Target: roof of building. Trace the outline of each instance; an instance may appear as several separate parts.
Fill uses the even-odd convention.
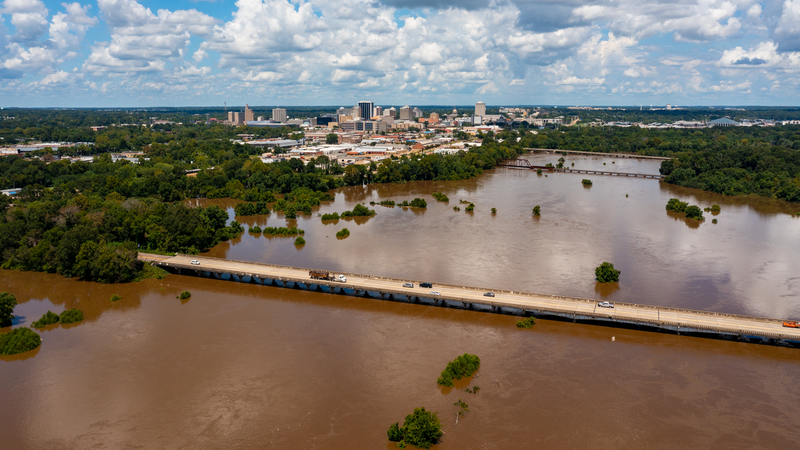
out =
[[[713,125],[739,125],[739,122],[732,120],[728,118],[717,118],[719,119],[712,120],[708,122],[708,124]]]

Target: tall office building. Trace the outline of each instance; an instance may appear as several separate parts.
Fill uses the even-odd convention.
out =
[[[412,109],[407,105],[402,107],[401,107],[399,111],[399,119],[402,120],[413,120],[412,111]]]
[[[282,108],[274,108],[272,112],[272,120],[275,122],[281,123],[285,123],[287,120],[287,116],[286,109]]]
[[[397,111],[394,107],[390,107],[389,109],[384,110],[383,115],[386,116],[394,118],[397,117]]]
[[[382,116],[383,114],[383,108],[379,106],[375,106],[374,109],[374,116]]]
[[[414,107],[413,110],[413,118],[420,118],[424,116],[424,115],[421,109],[417,107]]]
[[[359,111],[357,116],[363,120],[368,120],[373,117],[374,103],[371,101],[361,101],[357,104]]]
[[[475,105],[475,113],[473,113],[477,116],[484,117],[486,114],[486,106],[484,102],[477,102]]]
[[[246,106],[244,112],[244,120],[245,122],[254,120],[254,116],[253,111],[248,107],[250,106],[246,104]]]

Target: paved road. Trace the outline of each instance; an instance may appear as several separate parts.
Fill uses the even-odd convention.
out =
[[[564,297],[435,283],[433,288],[419,288],[419,282],[428,280],[400,280],[391,278],[345,273],[348,282],[342,283],[309,280],[308,269],[186,255],[167,256],[139,253],[140,259],[175,268],[207,271],[219,273],[228,273],[312,284],[320,284],[345,288],[415,296],[494,306],[518,308],[567,315],[590,317],[594,319],[654,325],[666,328],[679,326],[684,328],[788,339],[800,339],[800,329],[784,328],[780,320],[641,305],[616,303],[614,308],[602,308],[597,300]],[[404,282],[412,282],[415,288],[402,288]],[[495,292],[495,298],[483,296],[487,292]],[[192,260],[200,261],[199,265],[190,264]],[[431,291],[440,292],[440,296],[432,295]]]

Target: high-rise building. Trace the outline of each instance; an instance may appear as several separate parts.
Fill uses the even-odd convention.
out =
[[[337,115],[349,115],[350,112],[347,108],[341,107],[337,110]]]
[[[228,111],[228,119],[227,121],[231,123],[234,123],[234,112],[232,111]]]
[[[424,115],[421,109],[417,107],[414,107],[413,110],[413,118],[419,118],[424,116]]]
[[[232,122],[237,125],[243,124],[242,123],[242,117],[243,117],[242,113],[238,112],[233,112],[233,120]]]
[[[285,123],[287,120],[287,116],[286,109],[282,108],[274,108],[272,111],[272,120],[275,122],[281,123]]]
[[[394,118],[397,117],[397,111],[394,107],[390,107],[389,109],[384,110],[383,115],[386,116]]]
[[[374,109],[374,116],[382,116],[383,114],[383,108],[379,106],[375,106]]]
[[[413,115],[412,110],[408,105],[404,105],[406,106],[401,107],[399,112],[399,116],[400,120],[413,120]]]
[[[368,120],[373,117],[374,103],[371,101],[359,101],[357,106],[359,110],[358,117],[364,120]]]
[[[484,117],[486,114],[486,106],[484,102],[477,102],[475,105],[475,113],[473,113],[477,116]]]
[[[247,103],[244,112],[244,120],[245,122],[254,120],[254,115],[252,110],[250,109],[248,104]]]

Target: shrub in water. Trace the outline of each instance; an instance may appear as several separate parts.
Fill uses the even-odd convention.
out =
[[[339,218],[339,214],[336,212],[332,213],[322,214],[322,221],[338,220]]]
[[[346,237],[350,235],[350,231],[346,228],[343,229],[336,233],[336,236],[337,238]]]
[[[294,244],[296,246],[300,246],[305,244],[306,242],[303,237],[299,236],[295,239]]]
[[[189,299],[191,297],[191,293],[188,291],[184,291],[180,293],[179,298],[181,300]]]
[[[472,375],[478,368],[480,364],[480,357],[466,353],[448,363],[445,369],[437,380],[438,384],[443,386],[452,387],[454,378],[456,380]]]
[[[249,228],[249,232],[253,234],[257,234],[262,232],[262,229],[257,225],[255,225]]]
[[[415,198],[410,202],[409,206],[413,207],[422,208],[426,208],[427,206],[427,202],[423,199],[419,198]]]
[[[32,323],[33,328],[41,328],[51,324],[59,323],[59,315],[52,312],[48,310],[40,319]]]
[[[115,302],[120,300],[123,298],[120,296],[115,294],[111,296],[110,300],[113,302]]]
[[[539,205],[537,205],[533,207],[532,214],[539,217],[541,209]]]
[[[473,212],[474,210],[475,205],[472,203],[471,203],[466,207],[465,211],[468,212]]]
[[[436,192],[431,195],[438,201],[443,202],[448,202],[449,200],[449,198],[444,194],[440,192]]]
[[[427,449],[438,442],[443,434],[441,430],[441,424],[437,413],[428,411],[424,408],[415,408],[413,413],[406,416],[403,427],[400,427],[398,423],[392,424],[387,434],[390,440],[396,442],[399,448],[405,448],[405,444],[409,444],[419,448],[423,448]]]
[[[78,309],[72,308],[74,309],[67,310],[61,313],[60,318],[60,323],[65,324],[76,323],[84,320],[84,315],[82,311]]]
[[[699,207],[695,205],[690,206],[686,207],[685,212],[686,217],[691,219],[700,220],[704,220],[703,213]]]
[[[590,186],[592,185],[592,181],[588,179],[583,179],[582,182],[583,185],[586,186]]]
[[[491,208],[491,212],[492,214],[496,214],[497,211],[496,208],[492,207],[494,208]]]
[[[686,211],[684,210],[688,207],[688,203],[679,201],[677,198],[673,198],[668,201],[666,206],[666,210],[680,213]]]
[[[41,340],[40,336],[29,328],[21,327],[6,333],[0,334],[0,355],[13,355],[25,352],[36,348],[41,344]]]
[[[535,318],[533,317],[528,317],[524,319],[516,322],[516,326],[519,328],[532,328],[535,323]]]
[[[618,282],[621,271],[615,270],[614,265],[608,262],[604,262],[599,266],[597,267],[595,272],[597,281],[602,282],[600,283]]]

